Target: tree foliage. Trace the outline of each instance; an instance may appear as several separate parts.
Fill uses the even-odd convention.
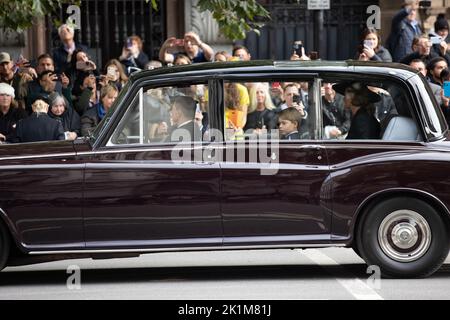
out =
[[[36,17],[41,17],[55,13],[64,4],[79,4],[81,0],[0,0],[0,27],[8,28],[19,31],[31,27]]]
[[[244,39],[248,31],[253,31],[259,34],[259,30],[264,24],[256,20],[261,19],[265,19],[270,18],[269,14],[264,7],[259,4],[256,0],[238,1],[240,0],[199,0],[198,7],[201,12],[208,11],[212,13],[213,17],[218,23],[221,32],[228,38],[232,40],[240,39]]]
[[[217,21],[220,31],[228,38],[232,40],[243,39],[246,37],[246,32],[253,31],[258,34],[260,33],[259,29],[263,27],[264,23],[260,20],[270,19],[270,14],[266,9],[255,0],[248,0],[244,1],[238,0],[199,0],[197,6],[200,12],[204,12],[208,11],[212,13],[213,18]],[[151,0],[152,5],[156,11],[158,7],[158,0]],[[145,0],[149,2],[150,0]]]
[[[215,19],[218,23],[220,30],[226,37],[232,40],[241,39],[245,38],[247,32],[252,31],[259,33],[259,29],[263,26],[262,20],[270,18],[269,14],[262,5],[255,0],[239,1],[241,0],[199,0],[197,6],[200,12],[210,11]],[[80,4],[81,0],[0,0],[0,26],[20,31],[32,26],[35,18],[54,14],[64,4]],[[151,4],[153,8],[157,10],[159,0],[146,0],[146,2]]]

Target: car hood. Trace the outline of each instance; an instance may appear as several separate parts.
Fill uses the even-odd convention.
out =
[[[59,154],[74,154],[75,152],[74,145],[72,141],[47,141],[45,142],[24,143],[16,144],[4,144],[0,145],[0,160],[15,158],[24,158],[32,156],[51,156]]]

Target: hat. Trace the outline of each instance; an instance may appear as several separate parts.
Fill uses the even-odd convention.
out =
[[[7,52],[1,52],[0,55],[0,64],[5,62],[9,62],[11,61],[11,57],[10,56]]]
[[[0,83],[0,94],[5,94],[11,96],[13,99],[15,96],[14,91],[15,93],[15,91],[13,87],[6,83]]]
[[[447,20],[445,16],[445,14],[439,14],[435,22],[434,27],[435,32],[442,30],[450,30],[448,21]]]
[[[377,94],[372,91],[365,85],[364,85],[360,82],[353,82],[345,81],[347,82],[343,82],[333,85],[333,90],[342,95],[345,95],[345,92],[348,87],[352,88],[355,93],[361,95],[367,95],[368,99],[370,103],[376,103],[380,101],[381,101],[381,97]]]

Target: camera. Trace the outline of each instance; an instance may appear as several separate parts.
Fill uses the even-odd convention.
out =
[[[293,98],[293,103],[301,104],[300,103],[302,102],[301,97],[300,95],[294,95]]]
[[[61,78],[61,74],[52,73],[51,75],[50,73],[51,76],[56,75],[56,79],[55,79],[52,81],[58,82],[59,80],[59,83],[62,79]]]
[[[300,58],[303,54],[302,49],[303,49],[303,45],[302,41],[295,41],[293,45],[293,49],[296,55],[298,55]]]

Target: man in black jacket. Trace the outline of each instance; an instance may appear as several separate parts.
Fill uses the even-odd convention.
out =
[[[185,96],[178,96],[175,100],[170,113],[173,124],[170,139],[173,141],[201,141],[202,137],[200,129],[198,125],[194,121],[196,109],[197,108],[196,103],[191,97]]]
[[[406,56],[412,53],[411,45],[414,38],[422,33],[422,31],[416,18],[419,5],[418,0],[404,0],[401,10],[393,17],[391,29],[391,33],[387,40],[387,48],[391,53],[394,62],[398,62]]]
[[[63,128],[61,122],[51,118],[47,115],[48,111],[49,105],[42,100],[37,100],[32,104],[33,113],[27,118],[20,120],[17,124],[16,134],[17,136],[15,142],[35,142],[40,141],[63,140],[65,139],[64,129]]]
[[[86,46],[79,44],[74,41],[75,30],[70,26],[66,24],[62,24],[58,29],[58,33],[61,41],[61,46],[53,50],[52,54],[54,62],[56,74],[60,74],[67,71],[70,67],[71,62],[73,57],[72,56],[76,49],[80,49],[85,52],[88,52],[88,48]]]

